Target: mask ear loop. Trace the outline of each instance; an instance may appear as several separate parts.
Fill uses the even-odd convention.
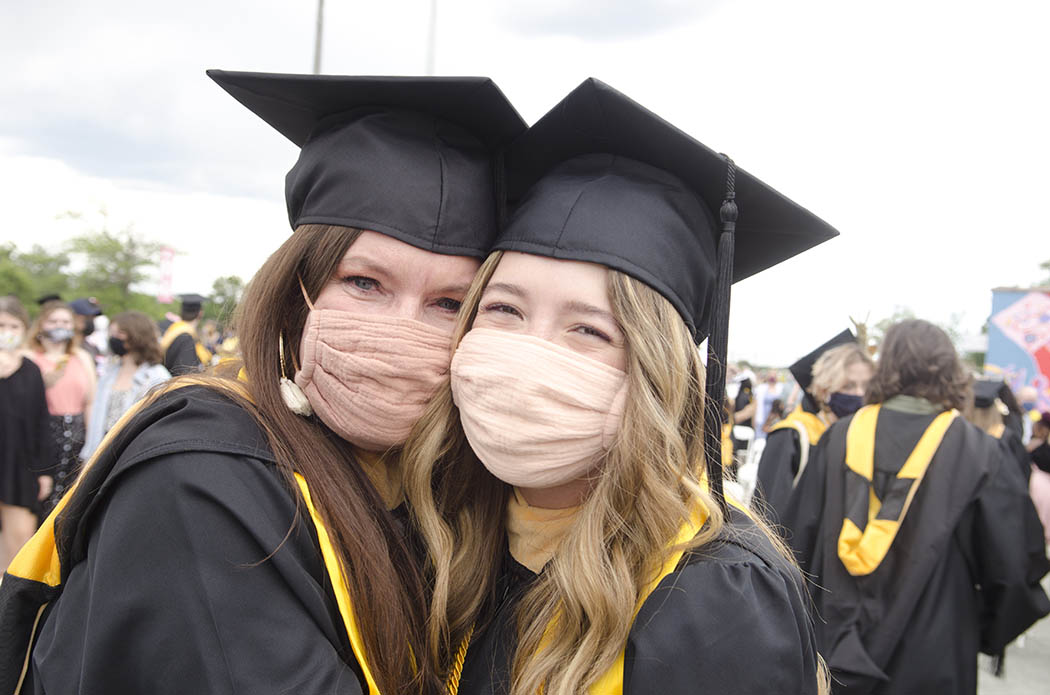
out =
[[[285,370],[285,353],[282,332],[279,336],[279,356],[281,376],[279,386],[282,398],[286,406],[294,413],[306,417],[312,415],[313,411],[308,399],[302,389],[293,381],[287,377]],[[301,278],[297,277],[299,285],[308,308],[313,312],[314,306],[309,297]],[[299,364],[294,353],[290,353],[291,361],[297,374],[300,370]]]

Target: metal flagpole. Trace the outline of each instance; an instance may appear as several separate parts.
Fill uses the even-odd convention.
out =
[[[436,55],[436,30],[437,0],[431,0],[430,5],[430,19],[429,23],[427,47],[426,68],[426,75],[430,76],[434,75]]]
[[[323,33],[323,18],[324,0],[318,0],[318,6],[314,57],[313,70],[313,74],[320,74],[321,68],[322,41]]]

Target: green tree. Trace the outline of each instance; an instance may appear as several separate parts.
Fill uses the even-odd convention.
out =
[[[150,278],[149,270],[157,265],[162,244],[144,239],[131,225],[117,231],[109,229],[107,215],[103,209],[101,226],[71,238],[65,248],[83,269],[71,278],[71,286],[79,295],[96,297],[109,316],[127,310],[139,310],[155,317],[163,315],[163,307],[152,296],[136,291],[135,286]],[[82,214],[66,213],[67,218],[83,219]]]
[[[33,297],[32,293],[33,289],[31,276],[18,264],[16,247],[12,244],[0,244],[0,295],[13,295],[29,307]]]
[[[244,292],[245,282],[238,276],[232,275],[217,278],[213,283],[211,295],[203,310],[203,319],[213,319],[221,323],[225,323],[229,321]]]

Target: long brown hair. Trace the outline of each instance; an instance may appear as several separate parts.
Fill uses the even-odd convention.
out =
[[[440,694],[442,685],[425,657],[424,626],[426,599],[416,557],[361,466],[351,446],[314,417],[305,418],[292,413],[284,403],[278,386],[281,376],[293,376],[308,309],[299,284],[301,280],[309,296],[316,297],[336,271],[343,256],[360,234],[360,230],[326,225],[303,225],[268,259],[250,283],[235,316],[250,400],[242,398],[228,380],[240,365],[236,363],[221,366],[222,376],[188,378],[220,389],[251,412],[266,433],[278,467],[295,492],[294,472],[306,479],[314,505],[325,524],[345,575],[372,673],[381,692],[395,694]],[[295,493],[300,509],[304,501]]]
[[[881,346],[877,368],[868,387],[866,401],[870,404],[881,403],[897,395],[906,395],[923,398],[944,408],[964,410],[970,398],[972,379],[960,360],[950,339],[944,331],[931,323],[920,319],[908,319],[890,327]]]
[[[163,355],[160,349],[158,332],[155,323],[144,313],[137,311],[128,311],[117,315],[110,321],[127,335],[126,346],[128,352],[138,365],[145,364],[155,365],[163,363]]]

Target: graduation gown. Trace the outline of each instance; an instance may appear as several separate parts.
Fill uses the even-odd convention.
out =
[[[803,448],[806,465],[827,425],[814,414],[799,407],[780,422],[767,434],[766,441],[758,467],[756,495],[762,502],[753,506],[760,508],[773,523],[781,524],[781,513],[793,493],[796,478],[803,463]],[[802,430],[806,433],[805,446],[803,447]]]
[[[194,330],[190,324],[179,320],[167,328],[161,340],[161,347],[164,353],[164,366],[173,377],[197,372],[210,363],[212,355],[197,339]]]
[[[802,576],[780,557],[750,519],[738,510],[730,509],[730,521],[714,541],[686,555],[645,600],[634,621],[625,646],[622,671],[604,683],[611,688],[591,688],[592,693],[650,694],[674,695],[701,691],[726,695],[771,692],[803,695],[816,692],[816,645]],[[509,671],[515,643],[515,612],[519,601],[537,576],[507,553],[500,579],[494,589],[484,627],[476,631],[466,655],[458,690],[459,695],[474,695],[509,692]],[[622,691],[613,689],[622,683]]]
[[[832,671],[835,694],[917,693],[975,694],[977,651],[996,654],[1050,609],[1039,581],[1049,568],[1041,540],[1033,538],[1031,503],[1019,472],[997,441],[959,417],[948,427],[883,560],[869,575],[852,576],[838,555],[839,536],[844,524],[846,479],[845,452],[851,418],[837,422],[826,433],[784,513],[784,524],[793,530],[790,540],[804,570],[814,575],[819,647]],[[874,446],[874,482],[877,496],[880,481],[896,474],[935,416],[883,410],[879,411]]]
[[[248,412],[216,392],[200,387],[187,387],[165,395],[132,418],[94,463],[58,515],[52,568],[18,572],[14,563],[0,586],[0,623],[4,624],[0,687],[11,693],[24,663],[27,635],[32,643],[22,693],[79,693],[83,695],[134,693],[336,693],[356,695],[369,691],[333,591],[333,581],[320,548],[317,529],[308,514],[297,512],[295,498],[277,469],[265,438]],[[45,603],[34,625],[31,598]]]

